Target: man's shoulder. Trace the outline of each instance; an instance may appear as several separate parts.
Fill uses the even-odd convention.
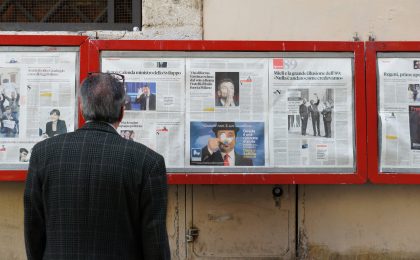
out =
[[[154,164],[163,161],[163,156],[143,144],[122,138],[122,137],[115,133],[96,131],[80,131],[80,129],[73,132],[65,133],[40,141],[33,148],[33,153],[45,152],[48,153],[56,149],[60,149],[64,147],[69,147],[73,149],[77,146],[90,145],[92,150],[99,149],[104,149],[105,146],[110,151],[120,154],[125,154],[125,157],[137,158],[136,160],[142,160],[146,162]],[[82,140],[89,140],[85,142]]]

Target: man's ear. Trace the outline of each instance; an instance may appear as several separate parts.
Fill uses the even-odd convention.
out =
[[[79,112],[81,116],[83,119],[83,121],[87,121],[86,120],[83,115],[83,111],[82,104],[80,98],[79,99],[78,106]]]
[[[120,114],[118,120],[120,123],[122,121],[124,114],[124,109],[125,111],[124,106],[123,104],[121,107]]]

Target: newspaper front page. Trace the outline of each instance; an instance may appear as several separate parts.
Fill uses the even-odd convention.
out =
[[[262,58],[187,58],[186,63],[186,109],[187,131],[185,156],[186,160],[185,164],[191,166],[206,166],[229,167],[252,166],[268,166],[268,140],[267,117],[268,65],[268,59]]]
[[[270,164],[274,167],[302,167],[314,169],[343,168],[353,171],[354,163],[353,83],[352,76],[352,58],[274,58],[269,61],[269,81],[270,149]]]
[[[419,172],[420,162],[420,97],[419,93],[420,89],[420,58],[378,58],[378,86],[379,98],[378,103],[379,117],[378,121],[379,131],[380,172]]]
[[[181,58],[167,58],[163,59],[153,58],[102,58],[102,71],[123,74],[125,78],[126,97],[125,104],[125,115],[117,131],[125,138],[142,143],[161,154],[165,157],[166,166],[171,168],[184,167],[184,147],[185,89],[185,59]]]
[[[76,75],[76,52],[9,52],[0,52],[0,110],[1,116],[0,139],[0,164],[28,164],[32,148],[36,142],[53,136],[75,130],[75,103]]]

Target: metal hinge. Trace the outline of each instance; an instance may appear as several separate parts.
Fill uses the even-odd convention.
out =
[[[199,233],[199,229],[192,227],[194,228],[190,228],[187,230],[186,239],[187,242],[192,242],[198,237]]]

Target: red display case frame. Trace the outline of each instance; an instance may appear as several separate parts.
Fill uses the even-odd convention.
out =
[[[367,179],[366,126],[366,112],[365,77],[364,42],[317,42],[285,41],[205,41],[195,40],[191,41],[165,40],[160,41],[150,40],[92,40],[89,46],[89,71],[100,71],[100,51],[197,51],[204,52],[208,51],[249,52],[354,52],[354,93],[355,121],[356,165],[356,171],[350,174],[344,173],[250,173],[243,174],[233,173],[168,173],[168,180],[170,184],[339,184],[347,184],[364,183]],[[82,74],[86,75],[86,70]]]
[[[368,141],[368,177],[371,182],[385,184],[420,184],[420,173],[381,173],[379,169],[379,162],[378,131],[378,127],[377,78],[377,52],[420,52],[420,42],[398,42],[366,42],[366,90],[368,103],[367,104],[367,125],[368,129],[367,133]]]
[[[21,46],[23,47],[46,46],[50,47],[49,51],[54,51],[54,47],[63,47],[67,46],[72,47],[80,47],[80,53],[79,57],[80,65],[80,79],[86,78],[86,74],[81,73],[84,71],[87,71],[87,67],[88,61],[87,62],[88,54],[87,56],[89,42],[88,37],[84,36],[68,35],[0,35],[0,46],[5,46],[16,47]],[[0,170],[0,181],[24,181],[26,178],[27,170]]]

